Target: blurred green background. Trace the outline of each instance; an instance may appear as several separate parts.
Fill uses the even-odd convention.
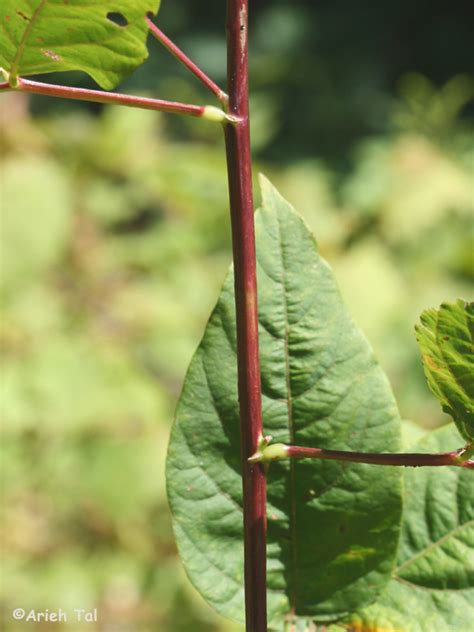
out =
[[[175,551],[165,493],[164,464],[168,435],[185,370],[199,340],[231,258],[224,152],[219,126],[147,112],[5,94],[0,99],[1,197],[1,306],[2,518],[4,630],[51,630],[52,624],[14,624],[10,611],[16,607],[43,609],[99,608],[100,623],[83,628],[102,631],[235,632],[242,629],[215,616],[188,584]],[[335,273],[356,321],[366,333],[391,380],[403,417],[429,429],[447,421],[426,386],[412,328],[421,310],[458,297],[472,297],[473,259],[473,82],[469,75],[470,46],[467,9],[438,2],[361,2],[251,1],[252,136],[256,173],[263,170],[307,219]],[[224,2],[201,3],[165,1],[158,23],[218,81],[225,82]],[[162,48],[150,42],[151,58],[120,90],[200,103],[213,102]],[[46,79],[91,87],[89,79],[72,73]],[[80,626],[54,624],[54,629],[80,630]]]

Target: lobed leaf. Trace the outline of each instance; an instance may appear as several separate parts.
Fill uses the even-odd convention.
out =
[[[422,356],[425,374],[430,388],[441,403],[443,410],[452,416],[462,436],[469,442],[474,442],[474,304],[460,299],[454,304],[443,303],[438,310],[432,309],[426,310],[421,316],[421,324],[416,327],[417,337]]]
[[[396,451],[399,446],[399,417],[390,386],[369,345],[351,319],[343,303],[330,268],[319,255],[313,238],[303,221],[267,180],[262,180],[263,204],[256,216],[259,295],[259,315],[264,426],[277,442],[353,450]],[[401,506],[401,471],[394,468],[381,471],[375,466],[312,461],[280,461],[270,466],[268,484],[268,603],[271,622],[281,628],[282,618],[289,613],[322,621],[335,620],[363,604],[372,602],[391,576],[398,537]],[[167,458],[167,485],[178,547],[190,579],[210,604],[229,618],[244,618],[241,473],[233,276],[230,272],[187,375],[178,407]]]
[[[144,19],[147,13],[157,13],[161,0],[107,0],[100,2],[93,0],[2,0],[0,7],[0,67],[13,76],[72,70],[86,71],[104,90],[113,88],[147,58],[146,40],[148,29]]]
[[[436,632],[458,632],[471,630],[474,619],[474,477],[468,469],[455,467],[407,469],[405,475],[404,515],[397,564],[393,577],[377,603],[350,619],[349,624],[359,631]],[[459,436],[454,424],[450,424],[420,441],[414,448],[417,452],[438,452],[456,448],[459,444]]]

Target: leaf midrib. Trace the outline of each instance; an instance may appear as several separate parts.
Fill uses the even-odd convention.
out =
[[[467,592],[469,594],[474,591],[472,586],[468,586],[463,588],[437,588],[415,583],[412,581],[397,576],[393,576],[393,581],[403,585],[408,586],[413,589],[419,590],[428,593],[455,593],[460,594]]]
[[[292,406],[292,395],[290,369],[289,344],[289,330],[288,307],[286,292],[286,284],[285,261],[281,225],[279,219],[277,209],[273,209],[277,217],[280,251],[282,264],[281,271],[281,285],[283,292],[284,324],[285,324],[284,341],[285,377],[286,382],[287,398],[288,427],[290,444],[295,444],[295,435]],[[292,581],[289,587],[289,605],[292,612],[296,612],[296,600],[298,579],[297,576],[298,562],[296,528],[296,483],[295,460],[290,459],[290,536],[292,555],[292,566],[291,573]]]
[[[28,39],[31,32],[34,27],[37,20],[41,12],[45,6],[48,0],[40,0],[40,3],[33,13],[24,32],[19,45],[17,51],[10,68],[10,73],[13,79],[16,77],[22,56]]]

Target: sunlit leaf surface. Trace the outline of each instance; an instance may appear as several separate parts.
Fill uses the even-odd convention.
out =
[[[86,71],[102,88],[111,89],[145,60],[147,56],[146,41],[148,29],[144,19],[147,13],[157,13],[161,0],[107,0],[101,3],[94,0],[2,0],[0,7],[0,65],[7,72],[15,76],[71,70]]]
[[[326,447],[388,451],[399,449],[399,418],[390,387],[368,344],[351,319],[341,299],[330,268],[318,254],[314,239],[303,221],[267,180],[262,181],[263,205],[256,217],[264,427],[277,441]],[[268,596],[271,619],[277,620],[293,608],[297,615],[313,615],[320,620],[333,619],[363,603],[373,602],[391,573],[398,535],[400,511],[400,471],[384,470],[383,477],[375,466],[311,462],[279,462],[270,467],[268,493]],[[240,469],[233,278],[230,273],[186,378],[171,439],[167,468],[168,488],[178,546],[191,580],[213,606],[224,614],[237,618],[243,617],[242,501]]]
[[[353,619],[356,630],[406,632],[458,632],[471,630],[474,617],[474,477],[472,472],[464,468],[452,467],[432,468],[426,467],[414,469],[407,468],[405,472],[405,489],[404,516],[397,565],[392,579],[378,602]],[[419,452],[437,452],[457,448],[461,438],[452,423],[421,440],[413,449]]]
[[[474,303],[468,303],[460,299],[455,304],[444,303],[438,310],[433,309],[427,310],[421,315],[421,323],[416,329],[426,377],[432,391],[441,403],[443,410],[452,416],[460,432],[467,441],[474,442]]]

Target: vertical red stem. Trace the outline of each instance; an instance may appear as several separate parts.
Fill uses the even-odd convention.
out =
[[[259,358],[256,266],[248,101],[248,0],[227,0],[228,78],[229,113],[235,117],[235,122],[226,125],[225,130],[233,245],[237,329],[239,400],[240,404],[241,450],[244,504],[245,593],[246,607],[246,632],[267,632],[266,603],[266,476],[261,464],[250,465],[248,458],[257,451],[259,441],[262,435],[261,392]]]

